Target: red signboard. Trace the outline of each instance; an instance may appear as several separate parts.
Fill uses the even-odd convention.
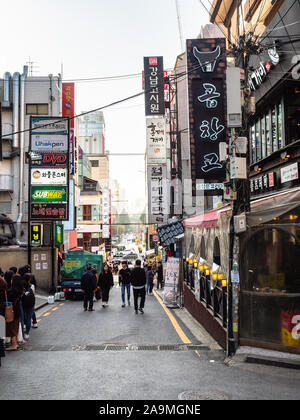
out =
[[[75,171],[74,170],[74,130],[75,100],[75,87],[74,83],[63,83],[62,88],[63,86],[62,101],[62,116],[70,118],[70,175],[74,175]]]

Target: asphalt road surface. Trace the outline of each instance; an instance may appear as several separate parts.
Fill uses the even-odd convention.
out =
[[[177,400],[180,393],[188,391],[216,395],[223,395],[227,399],[300,399],[300,371],[273,367],[239,364],[229,367],[224,364],[225,353],[211,346],[211,340],[198,340],[175,314],[180,309],[171,311],[177,318],[179,325],[177,331],[156,296],[147,296],[145,314],[135,314],[133,307],[121,308],[120,288],[115,287],[112,291],[108,308],[103,309],[100,301],[94,304],[95,312],[84,312],[82,301],[69,301],[47,306],[38,312],[39,328],[31,331],[29,340],[24,350],[10,353],[2,361],[0,372],[0,399],[92,400]],[[182,340],[183,335],[189,339],[190,345],[184,346]]]

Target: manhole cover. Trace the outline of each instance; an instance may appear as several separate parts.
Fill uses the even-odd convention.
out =
[[[204,392],[198,391],[186,391],[179,394],[178,399],[181,400],[201,400],[199,401],[208,400],[230,400],[229,396],[221,392],[215,391],[209,391],[209,390]]]

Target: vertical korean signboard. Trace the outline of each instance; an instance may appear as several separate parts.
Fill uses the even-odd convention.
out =
[[[156,118],[147,118],[146,122],[147,152],[147,160],[148,164],[166,163],[167,156],[166,137],[166,125],[164,117],[158,117]]]
[[[103,224],[102,233],[102,238],[105,239],[109,239],[111,236],[111,197],[110,190],[108,189],[104,189],[102,195],[102,220]]]
[[[145,99],[145,112],[146,116],[165,115],[164,94],[164,78],[163,61],[163,57],[144,57],[144,77]]]
[[[196,188],[196,180],[202,180],[202,187],[207,195],[220,195],[220,190],[211,188],[211,184],[222,187],[222,183],[225,179],[225,169],[221,163],[219,157],[219,143],[226,141],[227,133],[225,116],[226,114],[226,56],[225,58],[226,47],[225,40],[217,38],[215,39],[203,39],[187,40],[187,62],[189,105],[190,134],[191,156],[191,168],[193,184],[193,192]]]
[[[69,178],[68,158],[69,152],[69,122],[61,117],[31,117],[30,161],[29,176],[29,220],[49,221],[68,220],[68,212],[69,190],[68,186]]]
[[[70,118],[70,132],[69,136],[70,148],[70,176],[75,174],[75,150],[74,127],[75,103],[75,87],[74,83],[63,83],[62,88],[63,89],[62,96],[62,100],[63,104],[62,109],[62,116],[65,117]]]
[[[165,165],[148,165],[147,171],[148,185],[148,223],[153,224],[161,224],[167,222],[169,213],[168,204],[169,203],[168,196],[167,169]]]

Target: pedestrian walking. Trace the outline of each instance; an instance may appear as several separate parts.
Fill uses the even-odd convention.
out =
[[[22,303],[24,314],[24,324],[25,328],[24,333],[24,339],[27,340],[29,339],[29,334],[31,326],[32,318],[33,312],[34,314],[35,303],[35,299],[34,288],[31,283],[32,278],[32,274],[28,273],[27,272],[24,276],[24,293],[22,297]]]
[[[19,326],[21,318],[21,307],[20,305],[21,299],[24,293],[24,281],[20,275],[17,274],[13,276],[11,288],[7,290],[7,296],[8,302],[12,303],[14,315],[14,319],[11,323],[6,323],[6,337],[11,338],[11,345],[5,350],[9,351],[13,351],[18,349],[18,345],[17,340],[19,330]]]
[[[152,293],[154,285],[154,274],[152,270],[152,266],[150,265],[149,265],[146,273],[147,285],[147,294],[151,295],[154,293]]]
[[[110,289],[113,287],[114,283],[113,279],[113,275],[111,269],[107,263],[105,263],[103,269],[103,270],[99,276],[98,284],[100,288],[102,297],[102,304],[103,308],[107,307],[108,306],[109,296]]]
[[[93,299],[95,290],[97,286],[97,281],[95,276],[92,272],[93,267],[91,266],[93,265],[88,264],[86,268],[86,272],[82,275],[81,282],[81,289],[83,290],[84,294],[84,311],[94,311],[93,306]]]
[[[131,271],[128,267],[128,265],[127,261],[123,261],[121,270],[119,272],[119,283],[121,286],[122,308],[123,307],[124,309],[125,305],[125,293],[127,290],[127,298],[128,306],[130,306],[130,290],[131,284],[130,286],[131,276]]]
[[[157,271],[157,289],[162,288],[163,288],[163,266],[161,261],[159,261]]]
[[[6,295],[8,287],[8,285],[5,279],[1,275],[0,278],[0,315],[5,316],[5,311]]]
[[[146,275],[145,271],[141,266],[141,262],[140,260],[136,260],[135,267],[132,271],[131,279],[131,283],[133,288],[135,314],[136,312],[137,315],[139,310],[143,315],[144,311],[145,302],[146,294]],[[139,297],[141,298],[140,303],[139,305],[138,303]]]

